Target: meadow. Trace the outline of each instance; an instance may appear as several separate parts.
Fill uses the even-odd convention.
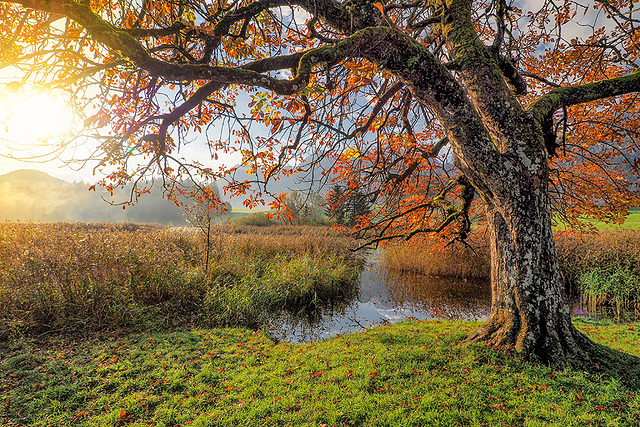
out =
[[[92,335],[83,339],[52,337],[47,340],[27,339],[13,342],[1,351],[0,382],[2,389],[1,419],[6,426],[290,426],[635,426],[640,423],[640,398],[638,387],[638,364],[619,352],[619,363],[628,377],[569,370],[559,371],[486,348],[482,345],[465,343],[464,338],[479,325],[475,322],[409,321],[306,345],[276,344],[262,332],[243,329],[198,329],[161,333]],[[636,356],[640,355],[640,336],[635,325],[577,323],[578,327],[598,342]]]
[[[208,269],[203,268],[203,241],[195,230],[134,225],[48,224],[4,223],[0,227],[0,418],[7,426],[224,426],[233,425],[386,426],[636,426],[640,424],[640,336],[637,324],[578,318],[574,323],[614,358],[611,366],[587,370],[554,369],[464,341],[481,323],[457,321],[408,321],[318,342],[298,345],[273,342],[266,330],[269,318],[281,310],[305,313],[333,299],[350,298],[362,263],[349,251],[354,243],[324,228],[302,227],[217,226]],[[616,271],[624,271],[637,286],[640,266],[640,232],[620,229],[593,235],[561,234],[556,239],[567,282],[588,296],[585,276],[600,287]],[[489,263],[481,243],[473,250],[457,247],[435,254],[426,247],[390,247],[385,254],[390,268],[411,270],[420,274],[484,277]],[[637,294],[625,294],[620,303],[628,310],[638,306]],[[596,304],[611,306],[612,297],[600,295]]]

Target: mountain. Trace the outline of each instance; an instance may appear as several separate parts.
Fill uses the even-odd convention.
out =
[[[68,183],[37,170],[29,169],[20,169],[0,176],[0,185],[7,183],[12,185],[19,184],[32,184],[36,183],[41,184],[54,184],[63,183],[67,184]]]
[[[125,188],[112,196],[98,187],[95,191],[89,191],[89,185],[82,183],[71,183],[55,178],[38,170],[18,170],[0,176],[0,221],[9,220],[23,220],[53,222],[63,221],[70,222],[78,221],[87,222],[129,222],[171,224],[180,225],[185,224],[181,209],[162,197],[162,192],[158,186],[153,186],[151,193],[144,196],[132,207],[124,209],[120,206],[111,204],[104,200],[122,201],[128,199],[129,189]]]

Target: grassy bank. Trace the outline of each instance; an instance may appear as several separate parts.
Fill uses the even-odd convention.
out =
[[[0,225],[0,337],[27,335],[33,333],[127,328],[133,330],[164,329],[178,325],[222,326],[227,325],[260,326],[273,309],[304,310],[351,293],[360,268],[347,252],[348,241],[326,230],[300,227],[280,227],[277,235],[266,229],[218,228],[212,242],[211,261],[207,273],[203,267],[203,244],[197,233],[189,229],[163,228],[129,225],[37,224],[4,223]]]
[[[633,207],[629,209],[629,215],[625,219],[625,221],[621,224],[615,224],[592,220],[587,221],[594,226],[599,230],[604,231],[608,231],[624,229],[631,229],[640,230],[640,207]]]
[[[224,426],[228,425],[405,426],[576,426],[580,425],[635,426],[640,422],[640,399],[637,389],[622,384],[621,379],[566,370],[559,372],[492,351],[480,345],[461,342],[478,324],[470,322],[432,322],[412,321],[306,345],[274,344],[262,333],[236,329],[199,330],[164,334],[156,333],[121,337],[103,336],[77,341],[56,338],[46,342],[20,341],[2,350],[0,418],[5,425],[36,426]],[[579,322],[577,326],[598,342],[638,355],[640,351],[640,337],[633,325],[593,325]]]

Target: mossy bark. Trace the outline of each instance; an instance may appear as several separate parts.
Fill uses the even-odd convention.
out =
[[[502,168],[491,177],[484,177],[483,184],[486,189],[479,192],[484,202],[490,240],[492,304],[490,317],[480,330],[468,339],[475,341],[484,341],[497,348],[514,349],[527,358],[536,358],[551,365],[581,365],[590,360],[594,344],[574,327],[571,320],[570,308],[554,243],[548,191],[549,171],[546,154],[542,142],[542,135],[536,134],[536,126],[530,126],[527,133],[532,140],[524,144],[513,144],[529,147],[529,150],[515,150],[502,155]]]
[[[498,348],[514,349],[527,358],[535,357],[552,365],[562,365],[571,360],[580,361],[588,357],[591,342],[572,325],[569,305],[554,245],[546,197],[536,203],[523,202],[517,198],[500,201],[488,201],[486,209],[490,236],[492,304],[490,317],[480,330],[469,338],[475,341],[484,341]]]

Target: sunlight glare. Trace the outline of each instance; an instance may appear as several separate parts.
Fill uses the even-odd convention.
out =
[[[0,120],[3,126],[0,127],[0,137],[4,140],[22,145],[56,143],[53,139],[61,137],[72,129],[73,116],[61,99],[49,93],[43,92],[20,93],[7,93],[0,102]]]

